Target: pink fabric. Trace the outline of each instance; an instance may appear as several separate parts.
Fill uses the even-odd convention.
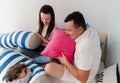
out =
[[[41,53],[42,55],[51,57],[52,58],[59,58],[61,56],[61,52],[63,52],[66,56],[69,62],[72,63],[73,59],[73,57],[75,50],[75,44],[76,44],[74,40],[72,39],[71,38],[69,34],[66,34],[66,32],[58,28],[56,28],[54,33],[53,34],[53,35],[50,41],[46,47]]]

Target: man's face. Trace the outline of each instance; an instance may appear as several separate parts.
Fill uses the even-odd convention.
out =
[[[80,28],[76,28],[74,25],[74,22],[73,21],[70,21],[66,22],[66,32],[70,35],[72,39],[76,39],[80,34]]]

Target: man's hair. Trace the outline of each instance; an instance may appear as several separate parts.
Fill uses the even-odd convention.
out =
[[[76,28],[81,26],[81,28],[82,26],[85,30],[86,28],[85,20],[83,16],[79,11],[76,11],[70,14],[65,18],[64,22],[72,21],[72,19]]]

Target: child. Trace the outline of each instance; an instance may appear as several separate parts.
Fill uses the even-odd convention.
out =
[[[32,73],[28,67],[23,63],[18,64],[18,63],[14,65],[9,68],[6,74],[5,78],[7,83],[27,83],[32,74]]]

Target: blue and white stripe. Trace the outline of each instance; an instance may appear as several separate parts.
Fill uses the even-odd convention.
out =
[[[46,74],[47,73],[45,73],[43,68],[38,66],[38,65],[34,63],[30,60],[27,59],[26,56],[23,55],[12,50],[8,50],[3,52],[0,54],[0,83],[4,83],[5,79],[4,81],[5,75],[6,73],[9,68],[10,67],[17,63],[24,62],[26,63],[29,68],[30,68],[33,73],[31,78],[30,78],[28,83],[34,83],[35,80],[39,77]]]
[[[0,34],[0,47],[5,48],[12,48],[20,46],[20,47],[25,48],[29,48],[29,43],[30,39],[34,34],[34,33],[27,31],[16,31],[14,32],[2,34]]]

